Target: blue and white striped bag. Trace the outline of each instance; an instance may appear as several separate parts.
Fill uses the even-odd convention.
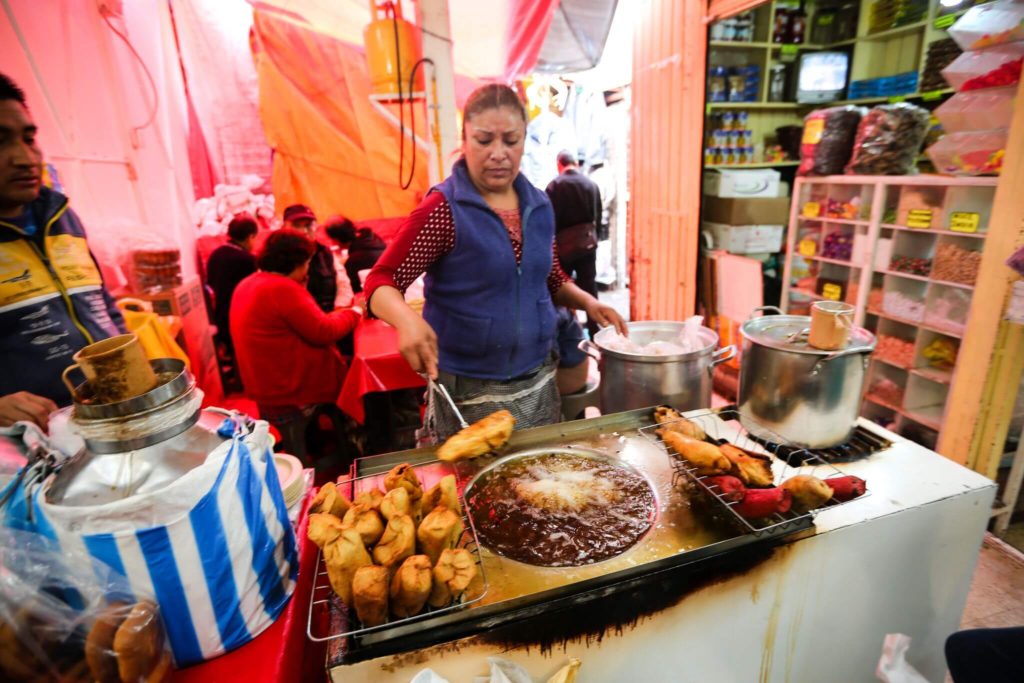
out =
[[[212,658],[249,642],[277,619],[294,590],[298,567],[296,543],[273,460],[267,423],[259,420],[250,435],[236,435],[213,451],[202,464],[163,489],[95,507],[74,507],[48,504],[45,496],[52,479],[28,493],[31,504],[31,528],[67,548],[80,548],[126,576],[133,590],[157,597],[176,664],[182,666]],[[25,499],[16,492],[7,511],[7,525],[26,526],[23,521],[11,525],[12,510],[25,510]]]

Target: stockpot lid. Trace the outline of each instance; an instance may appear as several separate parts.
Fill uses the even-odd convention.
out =
[[[826,356],[840,352],[853,352],[860,351],[868,353],[874,350],[877,342],[875,335],[864,328],[855,326],[851,330],[850,339],[844,348],[831,351],[816,348],[808,345],[806,332],[810,326],[811,316],[777,315],[769,315],[747,320],[741,328],[744,337],[756,343],[772,348],[785,351]]]

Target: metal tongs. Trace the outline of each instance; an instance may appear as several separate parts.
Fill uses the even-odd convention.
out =
[[[446,388],[441,382],[438,382],[426,375],[428,390],[438,392],[444,397],[452,411],[460,423],[461,428],[466,429],[469,425],[467,422]]]

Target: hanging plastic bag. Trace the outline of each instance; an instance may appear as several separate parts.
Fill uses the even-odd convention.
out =
[[[212,451],[203,463],[161,489],[95,506],[67,506],[49,502],[47,495],[54,479],[24,487],[11,500],[26,503],[4,508],[4,524],[29,528],[55,541],[63,549],[83,551],[124,574],[133,590],[154,595],[164,615],[175,664],[181,666],[209,659],[247,643],[272,624],[285,607],[295,587],[298,564],[295,539],[272,458],[267,423],[258,420],[249,434],[237,420],[233,437]]]
[[[903,634],[887,634],[884,640],[883,651],[876,669],[876,677],[884,683],[928,683],[927,679],[922,676],[915,668],[906,661],[906,653],[911,643],[911,638]]]
[[[58,680],[63,682],[154,683],[164,680],[169,672],[171,659],[158,609],[151,599],[132,590],[125,579],[107,566],[79,553],[70,553],[37,534],[0,528],[0,681]]]

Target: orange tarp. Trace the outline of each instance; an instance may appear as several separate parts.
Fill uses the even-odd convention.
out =
[[[427,188],[427,158],[423,148],[419,148],[415,176],[408,191],[399,186],[399,134],[396,126],[372,107],[365,57],[360,48],[258,12],[254,13],[253,46],[260,86],[259,105],[266,136],[274,152],[272,183],[278,214],[289,204],[300,202],[311,206],[321,220],[337,213],[355,220],[409,214]],[[421,105],[416,112],[418,135],[424,135],[424,111]],[[407,137],[404,173],[407,177],[412,146]]]

